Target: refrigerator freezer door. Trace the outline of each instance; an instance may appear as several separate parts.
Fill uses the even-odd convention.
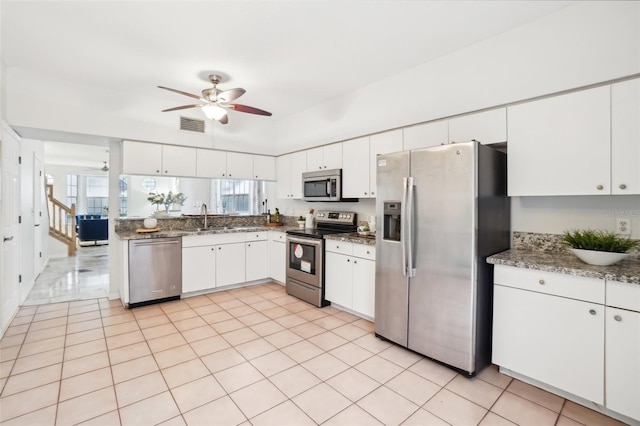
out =
[[[402,244],[406,243],[402,239],[384,239],[385,229],[380,229],[380,223],[383,227],[391,224],[403,226],[404,219],[400,218],[399,222],[384,220],[384,202],[394,205],[403,205],[403,178],[409,177],[409,152],[397,153],[377,156],[377,179],[376,212],[378,227],[376,234],[376,270],[375,293],[375,333],[380,336],[404,346],[407,346],[408,290],[408,277],[403,274]],[[390,235],[397,235],[397,229],[385,234]]]
[[[411,173],[415,181],[414,209],[415,218],[413,231],[415,251],[413,266],[416,272],[409,285],[409,307],[408,348],[468,372],[475,372],[474,345],[475,286],[476,200],[476,143],[464,143],[411,151]],[[380,258],[385,259],[384,253]]]

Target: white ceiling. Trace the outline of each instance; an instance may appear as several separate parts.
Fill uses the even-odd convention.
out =
[[[500,33],[538,19],[573,3],[566,1],[185,1],[21,1],[2,0],[1,4],[2,60],[5,66],[42,74],[81,87],[118,91],[124,111],[132,116],[148,117],[153,112],[161,120],[175,121],[180,112],[158,113],[161,109],[192,103],[193,99],[155,88],[162,85],[197,94],[208,86],[207,76],[214,71],[224,76],[220,88],[243,87],[248,92],[236,102],[272,111],[271,118],[231,112],[229,125],[251,125],[252,120],[275,120],[307,109]],[[37,138],[47,138],[42,131]],[[197,110],[192,116],[202,116]]]

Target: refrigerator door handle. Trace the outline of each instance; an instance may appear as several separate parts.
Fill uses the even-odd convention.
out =
[[[415,276],[415,269],[413,263],[413,245],[414,223],[413,216],[414,188],[415,184],[414,177],[408,177],[407,182],[407,193],[408,191],[406,214],[407,217],[406,222],[407,226],[404,228],[408,228],[406,234],[408,238],[406,243],[407,259],[406,266],[407,264],[407,274],[410,278]]]
[[[400,238],[401,243],[402,255],[402,268],[403,276],[407,277],[407,264],[406,241],[406,217],[407,195],[407,190],[408,178],[403,176],[403,192],[401,206]]]

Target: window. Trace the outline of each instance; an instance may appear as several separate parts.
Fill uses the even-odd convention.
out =
[[[78,183],[78,175],[67,175],[66,178],[67,182],[66,183],[66,205],[70,206],[75,203],[77,207]]]
[[[211,184],[211,200],[212,204],[211,208],[215,207],[215,213],[261,214],[260,203],[266,191],[265,186],[265,182],[261,181],[245,180],[234,180],[212,179]]]
[[[86,214],[99,215],[105,215],[108,210],[108,195],[109,191],[108,184],[108,177],[88,176],[86,178]]]

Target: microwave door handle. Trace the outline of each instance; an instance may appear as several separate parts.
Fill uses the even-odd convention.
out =
[[[331,179],[329,178],[327,178],[326,183],[326,193],[329,198],[332,194],[331,193],[332,186]]]

